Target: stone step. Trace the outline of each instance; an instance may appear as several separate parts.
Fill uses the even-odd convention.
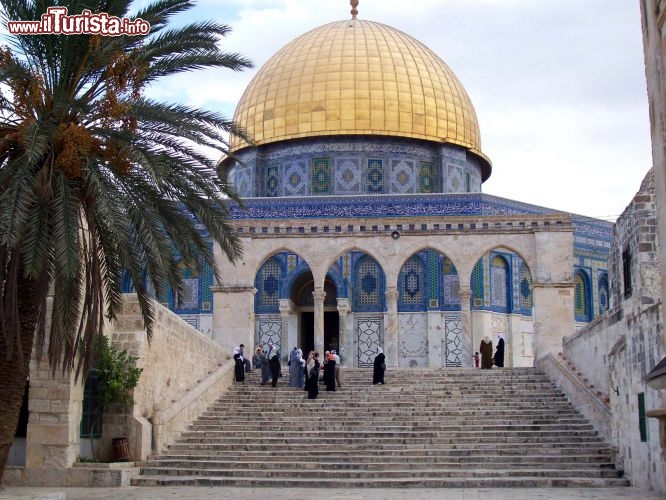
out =
[[[402,416],[397,415],[389,418],[373,419],[372,426],[401,427],[424,427],[441,425],[442,420],[452,424],[475,424],[480,423],[487,424],[489,420],[499,420],[506,425],[523,424],[581,424],[588,423],[579,415],[572,414],[567,416],[555,415],[527,415],[513,414],[509,416],[492,414],[460,416],[452,413],[438,415],[442,418],[409,414]],[[278,420],[263,418],[259,419],[260,414],[250,422],[241,419],[222,418],[213,416],[204,416],[195,421],[191,426],[203,427],[223,427],[227,429],[237,429],[258,430],[265,429],[267,425],[281,426],[287,423],[294,425],[315,427],[320,428],[322,423],[326,424],[327,428],[368,425],[370,418],[362,418],[358,416],[338,419],[332,422],[329,415],[325,412],[321,414],[308,414],[307,418],[302,415],[283,415]]]
[[[243,478],[158,475],[160,476],[139,476],[132,478],[131,484],[135,486],[186,486],[292,488],[300,489],[305,488],[392,488],[557,488],[563,487],[578,488],[605,488],[630,486],[628,479],[596,478],[581,478],[562,476],[554,478],[524,476],[476,478],[422,478],[400,477],[379,479],[372,477],[353,479],[340,479],[325,481],[318,477],[294,478]]]
[[[322,456],[318,457],[299,457],[306,459],[309,468],[364,468],[368,470],[389,468],[393,469],[406,467],[412,465],[425,465],[432,464],[432,468],[458,469],[468,467],[471,462],[465,462],[455,461],[448,457],[416,455],[412,456],[383,456],[376,454],[372,455],[359,455],[351,457]],[[303,468],[303,460],[291,456],[289,460],[273,457],[272,461],[265,461],[261,455],[253,460],[243,460],[223,459],[216,457],[193,455],[169,455],[162,457],[151,459],[144,463],[144,467],[172,467],[177,469],[188,468],[262,468],[267,470],[289,468]],[[610,461],[604,462],[585,463],[579,460],[563,461],[554,461],[549,457],[531,456],[533,466],[541,465],[546,468],[561,470],[567,469],[586,470],[601,470],[608,471],[612,475],[618,474]],[[502,460],[484,462],[479,460],[479,466],[485,469],[496,469],[524,467],[524,462],[510,462],[501,456]]]
[[[403,464],[413,460],[431,460],[435,463],[440,462],[456,463],[465,467],[473,466],[477,467],[495,464],[499,466],[510,466],[523,467],[527,464],[535,465],[540,464],[557,464],[559,468],[564,464],[574,464],[579,467],[583,464],[593,464],[598,467],[603,467],[610,463],[610,454],[601,454],[597,453],[573,455],[541,454],[527,452],[514,455],[496,455],[486,452],[474,455],[458,455],[452,456],[444,450],[433,448],[424,452],[422,447],[411,448],[385,449],[383,455],[378,454],[375,450],[351,450],[349,454],[341,454],[339,450],[334,449],[328,450],[324,449],[313,453],[305,453],[301,450],[282,450],[278,453],[272,454],[268,460],[266,450],[255,450],[243,451],[242,460],[262,460],[267,463],[272,461],[277,455],[281,459],[318,462],[323,461],[356,461],[371,462],[396,460]],[[185,457],[204,459],[212,459],[226,457],[231,464],[240,458],[236,449],[227,454],[215,449],[204,449],[198,448],[194,450],[173,450],[154,459],[174,459]]]
[[[249,373],[245,383],[232,385],[166,452],[143,463],[141,475],[131,482],[137,485],[216,485],[266,487],[373,487],[479,487],[626,486],[629,482],[619,477],[611,460],[611,448],[548,379],[533,368],[492,370],[456,369],[388,369],[386,386],[371,386],[372,370],[343,369],[343,387],[332,393],[321,387],[317,400],[307,400],[304,390],[287,386],[288,377],[282,378],[277,388],[259,385],[259,372]]]
[[[320,467],[305,466],[301,463],[299,467],[295,466],[290,468],[268,469],[262,467],[252,468],[198,468],[188,465],[177,468],[177,472],[173,474],[173,467],[144,466],[145,475],[158,475],[187,476],[191,475],[223,477],[286,478],[292,479],[310,477],[314,475],[323,480],[338,479],[353,479],[362,478],[370,471],[375,478],[391,478],[398,476],[416,478],[438,478],[501,477],[523,476],[527,475],[531,477],[560,477],[564,475],[571,477],[617,478],[617,472],[605,469],[566,470],[566,474],[560,469],[533,468],[529,469],[523,468],[519,470],[496,469],[482,470],[466,470],[442,468],[433,468],[428,465],[423,468],[395,468],[389,469],[382,467],[337,468],[330,464]]]

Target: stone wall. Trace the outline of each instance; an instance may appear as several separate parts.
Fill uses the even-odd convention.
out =
[[[124,412],[119,407],[105,415],[103,438],[100,443],[100,455],[108,457],[111,453],[111,441],[113,437],[130,436],[131,459],[144,460],[154,447],[161,448],[164,441],[173,442],[174,435],[178,433],[202,411],[217,398],[225,386],[224,380],[229,370],[230,353],[208,337],[202,334],[165,307],[155,303],[155,323],[150,343],[145,330],[136,294],[126,294],[122,312],[111,334],[114,346],[138,357],[137,365],[143,369],[138,385],[134,392],[135,405]],[[158,424],[160,440],[151,444],[158,429],[153,428]],[[190,394],[195,394],[204,399],[192,398]]]
[[[638,193],[618,220],[609,265],[613,308],[596,321],[563,340],[563,354],[594,386],[609,396],[612,417],[611,442],[618,450],[618,468],[622,468],[635,486],[652,489],[666,494],[666,466],[664,460],[664,437],[658,419],[645,418],[646,436],[641,436],[639,422],[639,396],[644,397],[646,413],[666,408],[666,396],[648,387],[644,378],[661,360],[666,352],[664,346],[656,214],[653,174],[651,170],[646,176]]]

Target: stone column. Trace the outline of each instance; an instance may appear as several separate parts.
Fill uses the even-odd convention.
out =
[[[324,352],[324,302],[326,294],[322,286],[313,290],[314,306],[314,339],[315,351],[320,352],[322,356]]]
[[[285,354],[289,355],[292,346],[297,346],[297,328],[295,310],[295,304],[289,299],[279,299],[279,309],[281,316],[281,338],[280,351],[283,356]]]
[[[387,323],[384,332],[384,351],[386,358],[386,362],[387,366],[398,366],[398,317],[397,304],[399,293],[396,287],[387,287],[386,295],[387,303]]]
[[[242,343],[248,346],[253,346],[255,334],[254,299],[257,290],[251,286],[215,286],[211,288],[214,297],[213,326],[213,340],[230,350]]]
[[[343,360],[342,363],[345,366],[355,366],[355,360],[352,356],[354,355],[353,344],[353,317],[349,313],[351,308],[350,303],[348,298],[337,298],[337,308],[339,315],[339,340],[340,352],[339,354]]]
[[[461,286],[459,294],[461,305],[461,318],[462,342],[461,351],[462,349],[461,361],[463,367],[473,367],[474,365],[473,359],[474,345],[471,316],[471,305],[470,307],[471,292],[470,288]]]
[[[80,425],[82,414],[83,386],[83,376],[76,381],[73,373],[69,372],[64,373],[59,368],[54,374],[45,360],[39,363],[33,360],[31,364],[29,409],[30,415],[27,429],[26,450],[26,468],[62,468],[71,467],[80,453],[79,445]]]
[[[574,314],[574,287],[573,280],[564,282],[534,282],[533,287],[533,310],[535,329],[535,350],[534,357],[535,361],[550,353],[554,355],[562,351],[562,338],[575,332]]]

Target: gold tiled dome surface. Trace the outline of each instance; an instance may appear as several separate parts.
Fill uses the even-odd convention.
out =
[[[481,152],[479,128],[475,112],[467,93],[449,67],[431,50],[407,34],[383,24],[355,19],[330,23],[314,29],[297,38],[277,52],[257,73],[242,96],[235,113],[234,120],[247,130],[257,145],[284,140],[317,136],[360,134],[407,137],[460,145],[487,159]],[[236,151],[248,145],[236,137],[231,138],[231,150]]]

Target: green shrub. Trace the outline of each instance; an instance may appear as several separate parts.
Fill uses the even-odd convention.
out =
[[[131,390],[137,386],[142,370],[136,366],[137,357],[131,355],[125,350],[120,351],[111,345],[107,337],[103,336],[100,341],[96,366],[99,382],[98,391],[98,397],[101,404],[112,403],[128,404],[133,402]]]

